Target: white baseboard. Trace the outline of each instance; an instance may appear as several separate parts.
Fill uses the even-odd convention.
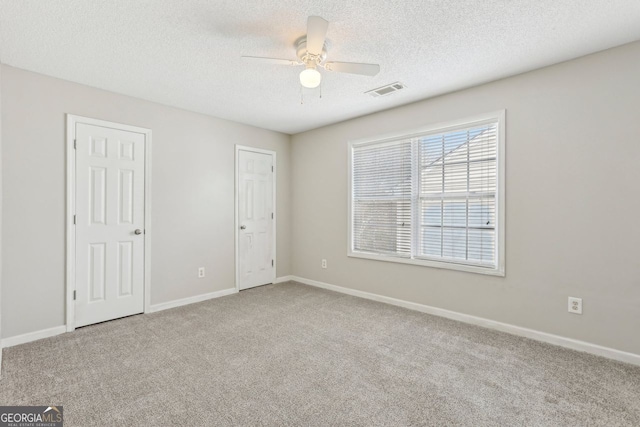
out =
[[[600,356],[640,366],[640,355],[610,348],[587,342],[573,339],[509,324],[426,305],[343,287],[295,276],[291,276],[290,280],[309,285],[350,295],[397,306],[417,311],[496,330],[567,348]]]
[[[207,300],[233,294],[238,292],[236,288],[231,288],[223,290],[182,299],[154,305],[151,306],[147,313],[151,313],[190,304]],[[5,348],[14,346],[61,334],[67,332],[66,325],[51,328],[2,339],[1,342],[1,348]]]
[[[152,313],[168,309],[174,308],[207,300],[221,297],[237,293],[239,291],[235,288],[230,288],[228,289],[222,290],[209,293],[167,302],[151,305],[149,309],[144,313]]]
[[[290,281],[294,280],[293,277],[295,276],[293,276],[289,275],[276,278],[273,283],[276,284]]]
[[[4,348],[10,347],[46,338],[58,335],[66,332],[66,326],[63,325],[55,327],[33,332],[2,339],[1,343],[1,347]]]

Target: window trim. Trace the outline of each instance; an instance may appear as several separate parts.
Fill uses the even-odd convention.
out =
[[[505,172],[505,129],[506,109],[491,112],[456,120],[432,124],[422,127],[370,137],[352,140],[348,142],[348,172],[347,176],[348,186],[348,230],[347,253],[348,257],[415,265],[505,277],[505,255],[506,249],[505,228]],[[482,124],[497,121],[498,129],[496,173],[497,185],[496,193],[497,225],[495,229],[496,253],[496,268],[478,266],[454,261],[446,261],[426,259],[422,257],[408,258],[353,251],[353,148],[395,141],[399,139],[408,139],[431,133],[447,132]],[[416,237],[412,229],[412,238]]]

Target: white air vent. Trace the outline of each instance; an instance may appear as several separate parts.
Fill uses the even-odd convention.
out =
[[[386,96],[390,94],[406,88],[404,84],[399,82],[395,82],[366,92],[364,93],[370,95],[374,97]]]

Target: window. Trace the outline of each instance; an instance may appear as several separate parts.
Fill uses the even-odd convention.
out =
[[[424,265],[504,276],[504,110],[496,113],[445,125],[432,127],[372,141],[357,141],[350,144],[350,256]]]

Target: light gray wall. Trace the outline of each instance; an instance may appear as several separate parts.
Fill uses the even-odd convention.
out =
[[[2,308],[2,337],[9,337],[64,324],[65,232],[65,114],[68,113],[149,128],[153,130],[152,179],[152,305],[234,287],[234,143],[274,150],[277,154],[277,240],[277,276],[290,275],[289,254],[290,234],[290,136],[144,101],[2,65],[2,133],[3,141],[2,174],[4,181],[3,235]],[[206,268],[207,278],[197,279],[197,269],[200,265]]]
[[[640,227],[638,223],[640,208],[640,41],[572,61],[448,95],[296,135],[292,139],[292,272],[297,276],[473,315],[640,354]],[[506,108],[506,278],[347,257],[347,141],[470,116]],[[582,316],[567,313],[567,296],[583,297],[584,312]],[[328,259],[328,270],[321,269],[321,258]]]
[[[2,86],[0,83],[0,337],[2,337],[2,242],[3,238],[2,231],[2,217],[3,219],[2,210],[3,191],[2,180],[2,167],[1,169],[2,161]],[[0,346],[0,374],[1,376],[2,360],[2,349]],[[0,62],[0,82],[2,78],[2,65]]]

